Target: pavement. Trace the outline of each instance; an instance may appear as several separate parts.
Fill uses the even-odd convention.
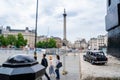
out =
[[[107,55],[108,59],[108,63],[105,65],[93,65],[88,62],[84,61],[83,60],[83,55],[86,53],[70,53],[66,55],[60,55],[61,60],[63,64],[63,66],[60,70],[60,77],[61,79],[59,80],[113,80],[111,79],[92,79],[95,78],[99,77],[106,78],[118,78],[116,79],[112,79],[115,80],[120,80],[120,61],[115,58],[111,56]],[[4,62],[5,62],[8,57],[15,54],[21,54],[19,53],[26,54],[23,50],[23,52],[14,51],[14,53],[12,52],[7,51],[4,53],[0,53],[1,57],[0,55],[0,65]],[[37,55],[38,57],[37,61],[40,63],[42,58],[42,54],[38,53]],[[65,69],[68,73],[69,74],[64,75],[62,74],[63,70],[64,67]],[[56,80],[55,77],[57,75],[52,75],[51,78],[51,80]],[[47,79],[44,75],[43,78],[42,76],[43,80],[47,80]],[[55,61],[56,57],[55,59],[55,55],[53,55],[53,61]],[[48,60],[49,62],[49,55],[46,56]],[[33,54],[29,53],[28,54],[28,55],[32,55],[33,57]],[[91,77],[93,78],[88,79],[86,78]],[[48,67],[47,70],[47,72],[49,75],[48,71]],[[65,67],[64,65],[65,63]]]
[[[79,68],[80,70],[79,66],[80,67],[79,63],[80,59],[79,61],[80,58],[78,54],[73,55],[75,54],[74,53],[70,53],[67,55],[60,55],[61,61],[63,64],[63,67],[61,68],[60,69],[60,77],[61,79],[59,80],[80,80],[80,71]],[[1,51],[0,56],[1,54],[0,59],[0,65],[2,65],[2,63],[6,61],[8,57],[13,55],[16,54],[26,54],[34,56],[32,55],[34,54],[28,53],[25,51],[11,51],[7,50],[9,51],[5,50],[7,51]],[[38,53],[37,56],[37,60],[40,64],[42,58],[42,54]],[[63,70],[64,67],[66,69],[64,70],[68,72],[68,74],[64,75],[62,74]],[[51,80],[56,80],[55,77],[57,75],[52,75],[51,78]],[[57,56],[53,55],[53,59],[55,62],[56,57]],[[42,78],[43,80],[47,80],[47,79],[44,75]],[[48,60],[49,62],[49,55],[46,56]],[[47,67],[47,72],[49,76],[49,72]],[[65,59],[65,63],[64,62]],[[65,64],[65,67],[64,65]]]
[[[67,55],[65,55],[65,59],[64,58],[64,55],[59,56],[61,57],[61,60],[63,64],[63,66],[60,70],[60,77],[61,79],[59,80],[80,80],[80,72],[79,68],[80,70],[79,66],[80,68],[79,61],[79,55],[77,54],[75,55],[71,53]],[[66,71],[69,72],[65,75],[61,74],[63,73],[63,68],[65,67],[65,72]],[[51,75],[51,80],[56,80],[54,74],[52,77]],[[43,80],[47,80],[45,76],[43,76]],[[65,66],[64,65],[64,60],[65,60]],[[48,70],[47,68],[47,72],[48,74]],[[54,58],[56,57],[54,56],[53,56]]]

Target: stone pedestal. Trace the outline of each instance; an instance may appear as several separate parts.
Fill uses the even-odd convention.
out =
[[[120,58],[120,26],[116,27],[116,28],[109,31],[108,32],[108,49],[107,50],[108,54],[110,54],[118,58]]]
[[[32,57],[27,55],[23,55],[23,54],[21,55],[16,55],[9,58],[8,59],[5,63],[4,62],[1,68],[0,66],[0,80],[41,80],[41,79],[45,72],[45,69],[42,65],[38,64],[38,62]]]
[[[118,57],[116,58],[120,58],[120,1],[118,0],[107,0],[108,5],[107,6],[107,14],[105,18],[106,20],[106,29],[108,32],[108,46],[107,53],[112,55],[113,56]]]

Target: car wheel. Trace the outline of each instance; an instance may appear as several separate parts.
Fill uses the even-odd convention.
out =
[[[102,63],[102,65],[105,65],[105,63]]]
[[[94,64],[94,62],[95,61],[91,60],[91,64]]]
[[[86,61],[85,57],[83,57],[83,60]]]
[[[39,79],[42,80],[42,78]]]

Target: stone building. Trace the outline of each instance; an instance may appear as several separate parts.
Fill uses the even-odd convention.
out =
[[[100,50],[104,48],[107,48],[107,35],[99,35],[97,38],[97,46],[98,48],[96,49],[100,49]]]
[[[88,48],[88,49],[93,50],[97,50],[98,49],[97,42],[97,38],[91,38],[88,42],[89,47]]]
[[[42,36],[37,36],[37,42],[38,42],[41,41],[39,42],[46,41],[47,41],[48,37],[44,35],[40,35]]]
[[[93,50],[102,50],[103,48],[106,49],[107,47],[107,35],[98,35],[97,38],[92,38],[88,41],[88,45],[89,45],[88,49]]]
[[[0,34],[2,34],[3,28],[3,26],[0,26]]]
[[[26,29],[22,30],[18,29],[11,29],[11,27],[9,26],[7,26],[6,29],[2,29],[2,33],[4,36],[13,35],[17,36],[19,34],[17,33],[22,33],[22,34],[25,40],[26,38],[27,40],[27,44],[32,48],[34,48],[35,36],[35,30],[29,30],[29,28],[27,26]]]
[[[82,40],[76,40],[74,43],[74,48],[82,50],[80,49],[85,50],[86,50],[88,46],[88,45],[85,39],[80,39]]]
[[[30,46],[28,47],[34,48],[35,40],[35,30],[29,30],[29,29],[27,26],[26,28],[22,30],[18,29],[11,29],[10,25],[9,27],[8,25],[5,30],[1,25],[0,30],[0,34],[3,34],[4,36],[13,35],[17,36],[19,34],[17,33],[22,33],[22,34],[25,40],[26,38],[27,40],[27,44]],[[61,38],[57,37],[52,37],[54,36],[48,37],[43,35],[41,36],[37,36],[37,42],[42,41],[46,41],[50,38],[51,38],[55,39],[57,43],[56,44],[57,47],[60,48],[62,47],[62,42]]]

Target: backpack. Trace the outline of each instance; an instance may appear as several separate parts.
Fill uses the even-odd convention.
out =
[[[42,65],[47,68],[48,64],[47,59],[43,58],[41,64]]]
[[[59,62],[56,66],[56,68],[61,68],[62,66],[62,62]]]

